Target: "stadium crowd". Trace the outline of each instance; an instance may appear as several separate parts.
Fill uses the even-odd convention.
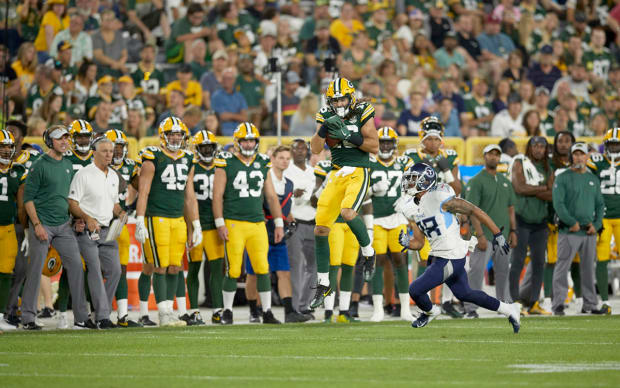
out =
[[[317,111],[326,104],[327,85],[339,76],[350,80],[358,100],[373,107],[372,119],[391,162],[399,138],[418,137],[422,140],[418,150],[407,150],[396,164],[428,161],[457,193],[484,209],[484,187],[497,179],[476,181],[483,189],[474,190],[459,179],[459,158],[453,150],[441,147],[445,137],[491,136],[504,139],[495,147],[484,149],[485,169],[480,174],[497,170],[514,187],[514,199],[494,210],[503,221],[505,236],[513,242],[511,257],[491,254],[482,235],[476,247],[482,272],[492,255],[498,297],[523,302],[523,314],[564,314],[567,274],[573,274],[573,292],[580,298],[583,290],[583,313],[610,313],[606,291],[612,232],[619,234],[615,158],[619,156],[620,6],[611,1],[332,0],[298,1],[30,0],[0,6],[0,17],[8,27],[0,32],[2,140],[8,149],[12,140],[15,150],[0,166],[14,180],[13,204],[19,204],[4,227],[14,223],[15,242],[19,241],[14,268],[0,270],[0,320],[2,330],[21,323],[26,328],[39,329],[35,317],[59,316],[59,327],[67,328],[66,311],[71,300],[76,327],[113,327],[102,314],[116,298],[119,326],[154,325],[147,314],[152,283],[161,319],[166,326],[205,323],[198,310],[198,273],[204,255],[210,265],[203,265],[208,305],[214,308],[212,323],[233,323],[231,309],[239,276],[223,276],[224,253],[205,247],[190,254],[186,291],[184,272],[160,267],[161,254],[146,242],[145,255],[148,256],[138,284],[140,290],[140,317],[136,323],[127,317],[126,241],[118,244],[121,268],[82,280],[64,269],[55,309],[48,278],[26,266],[27,251],[41,253],[21,241],[71,238],[83,250],[84,234],[104,225],[113,214],[100,218],[76,208],[69,193],[72,180],[61,182],[67,204],[46,203],[42,217],[29,205],[49,194],[37,191],[51,169],[59,168],[52,159],[71,165],[71,172],[91,164],[91,158],[107,147],[92,141],[103,136],[116,146],[111,165],[122,177],[117,200],[124,212],[136,210],[136,234],[151,242],[155,235],[154,227],[143,224],[155,215],[172,220],[185,216],[188,245],[201,247],[200,241],[226,240],[221,227],[233,230],[227,223],[232,211],[226,208],[226,192],[219,192],[224,198],[216,213],[217,173],[204,173],[212,193],[202,197],[188,178],[199,170],[244,170],[225,155],[236,152],[245,157],[244,143],[274,133],[278,119],[274,76],[281,73],[282,135],[302,138],[312,136],[317,128]],[[330,169],[328,150],[311,156],[307,142],[295,139],[289,147],[270,149],[256,192],[274,209],[275,194],[292,202],[268,219],[270,261],[273,247],[285,236],[284,249],[274,247],[273,254],[283,261],[265,270],[256,262],[248,241],[248,256],[241,265],[247,273],[245,293],[251,309],[251,320],[278,323],[269,307],[271,280],[264,273],[276,272],[278,298],[285,308],[285,322],[299,322],[314,318],[310,287],[317,283],[312,233],[317,197]],[[410,320],[405,259],[375,248],[379,257],[375,276],[366,288],[359,263],[359,247],[347,245],[354,239],[343,222],[340,262],[330,263],[330,278],[340,272],[340,322],[354,321],[362,294],[371,296],[375,306],[373,320],[382,320],[384,312]],[[191,166],[186,173],[180,202],[198,207],[194,216],[189,209],[169,209],[165,216],[153,213],[148,186],[142,186],[144,162],[156,169],[163,158],[161,149],[167,149]],[[557,195],[554,184],[559,172],[572,166],[574,153],[586,155],[588,168],[600,179],[601,195],[607,205],[603,215],[597,202],[595,219],[575,215],[582,207],[571,209],[581,199],[567,187]],[[447,288],[434,300],[452,317],[477,317],[475,309],[457,304]],[[127,157],[127,138],[160,137],[159,151],[143,149],[136,162]],[[47,148],[58,148],[36,174],[36,184],[29,168],[42,150],[36,145],[21,142],[25,136],[44,138]],[[605,137],[605,144],[575,146],[577,137]],[[96,316],[86,319],[86,300],[81,297],[86,282]],[[56,248],[64,263],[76,270],[74,257],[64,257],[72,248]],[[103,284],[108,275],[120,279],[114,296]],[[528,139],[524,155],[518,154],[514,139]],[[233,145],[218,144],[215,136],[234,136]],[[179,143],[170,137],[178,128],[188,128]],[[330,321],[335,299],[326,299],[326,319]],[[385,189],[379,181],[369,182],[377,194]],[[574,264],[575,251],[560,248],[582,244]],[[203,220],[203,205],[211,211],[212,220]],[[37,306],[39,282],[45,303]],[[424,252],[416,268],[424,271]],[[171,312],[174,299],[179,307],[178,314]],[[284,236],[276,232],[284,219]],[[377,224],[365,225],[377,234]],[[38,225],[50,226],[43,235]]]

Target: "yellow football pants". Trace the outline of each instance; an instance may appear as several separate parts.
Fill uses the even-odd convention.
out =
[[[11,274],[13,271],[17,254],[17,239],[15,231],[14,224],[0,226],[0,273]]]
[[[358,256],[360,246],[355,236],[347,224],[341,222],[333,224],[329,234],[330,258],[330,266],[340,266],[342,263],[350,266],[355,266]]]
[[[395,253],[401,252],[403,248],[399,242],[399,236],[401,231],[407,234],[407,226],[404,224],[392,229],[386,229],[378,225],[374,225],[373,247],[377,255],[386,254],[388,250]]]
[[[343,169],[331,171],[327,178],[327,184],[320,197],[318,202],[316,216],[316,226],[323,226],[331,228],[340,214],[341,209],[352,209],[358,212],[366,196],[368,190],[370,179],[369,169],[365,168],[344,167]],[[351,170],[348,174],[344,175],[349,169]]]
[[[187,238],[187,231],[186,224],[183,217],[175,218],[153,217],[146,217],[145,220],[149,238],[144,244],[144,251],[146,262],[152,264],[156,267],[161,268],[165,268],[169,266],[181,266]]]
[[[219,237],[217,229],[213,229],[211,230],[202,231],[203,238],[201,244],[191,249],[190,254],[190,260],[193,262],[201,262],[203,259],[203,251],[206,255],[209,262],[217,259],[224,258],[225,254],[224,245],[223,241]]]
[[[609,261],[611,256],[611,239],[613,235],[615,241],[616,247],[620,242],[620,219],[611,219],[603,218],[603,230],[598,239],[597,246],[597,256],[599,261]]]
[[[241,274],[244,250],[247,250],[248,255],[254,271],[256,275],[269,273],[268,255],[269,245],[268,237],[266,227],[264,222],[250,222],[226,219],[225,223],[228,230],[228,241],[224,243],[228,277],[233,278],[238,278]]]
[[[124,266],[128,265],[129,257],[130,237],[127,225],[125,225],[122,230],[117,240],[119,251],[120,264]]]

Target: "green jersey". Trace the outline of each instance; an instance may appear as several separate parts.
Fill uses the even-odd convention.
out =
[[[248,107],[259,107],[264,97],[264,87],[262,83],[255,78],[249,81],[247,81],[243,75],[239,75],[236,80],[235,85],[235,90],[243,95],[247,103]]]
[[[604,47],[601,51],[597,53],[592,50],[586,51],[583,55],[582,61],[586,68],[588,72],[593,73],[597,77],[602,79],[607,80],[609,71],[612,65],[615,61],[609,49]]]
[[[216,229],[214,222],[214,218],[212,209],[213,187],[215,166],[206,167],[201,163],[195,160],[194,165],[194,178],[193,178],[195,194],[198,202],[200,223],[201,223],[202,230],[207,230]]]
[[[259,153],[247,164],[243,162],[235,155],[229,152],[221,152],[215,160],[215,167],[224,169],[227,179],[224,194],[224,200],[223,204],[224,212],[224,218],[227,219],[251,222],[257,222],[264,221],[263,202],[264,196],[263,191],[264,183],[271,165],[268,156]]]
[[[331,160],[334,167],[339,168],[346,166],[369,168],[369,153],[362,150],[349,142],[343,141],[331,148]],[[374,118],[375,111],[373,106],[367,102],[357,103],[354,109],[344,121],[349,131],[360,133],[363,126],[370,120]],[[336,114],[333,110],[328,107],[324,107],[317,112],[316,117],[316,122],[322,124],[328,119]]]
[[[620,160],[613,162],[605,155],[597,153],[592,153],[588,161],[587,165],[592,172],[599,178],[601,190],[605,204],[605,213],[604,217],[612,219],[620,218]]]
[[[387,183],[389,188],[386,193],[372,193],[373,214],[375,218],[387,217],[393,215],[395,211],[393,206],[396,201],[401,195],[401,182],[403,173],[411,167],[414,163],[412,159],[403,155],[392,159],[389,163],[385,163],[374,157],[370,157],[371,181],[370,183],[371,187],[375,184],[382,181]]]
[[[139,167],[136,162],[132,159],[127,158],[123,160],[123,163],[117,166],[111,165],[121,176],[129,186],[133,180],[138,176]],[[127,205],[126,201],[128,193],[128,187],[124,192],[119,194],[119,203],[122,209],[127,210]]]
[[[15,221],[17,198],[17,193],[20,186],[26,182],[27,170],[22,164],[11,163],[5,170],[0,169],[0,225],[3,226],[13,224]]]
[[[112,110],[109,116],[108,129],[112,129],[123,130],[123,120],[127,119],[127,106],[116,105]],[[95,97],[90,97],[86,100],[85,105],[87,117],[90,119],[94,119],[97,106],[104,98],[97,96]],[[113,104],[119,100],[113,98],[109,101]]]
[[[19,157],[15,158],[15,163],[23,165],[27,170],[30,169],[31,165],[37,160],[41,157],[42,154],[38,153],[37,151],[31,150],[22,150],[18,156]]]
[[[472,95],[465,99],[465,110],[466,114],[470,120],[477,119],[488,116],[492,114],[493,110],[492,106],[489,100],[485,96],[480,100],[479,100]],[[481,131],[488,132],[490,129],[490,122],[485,122],[483,123],[479,123],[475,128]]]
[[[143,93],[150,94],[160,94],[160,89],[164,84],[164,74],[159,70],[155,68],[152,72],[144,71],[139,64],[137,68],[131,75],[132,78],[136,87],[136,92],[139,94]]]
[[[152,217],[178,218],[183,216],[184,200],[184,193],[188,176],[191,170],[193,163],[193,155],[190,151],[181,150],[179,155],[175,157],[166,151],[156,146],[150,146],[143,149],[140,153],[139,163],[150,162],[154,164],[155,170],[148,197],[145,216]]]
[[[40,108],[43,103],[45,98],[51,93],[58,94],[56,95],[64,96],[63,91],[59,86],[53,85],[47,93],[43,93],[39,87],[36,83],[31,86],[28,92],[26,103],[26,112],[28,116],[29,116],[36,112]],[[63,106],[60,111],[64,111],[64,97],[63,98]]]
[[[314,174],[317,179],[323,180],[323,185],[327,184],[326,183],[327,177],[333,168],[330,160],[322,160],[317,162],[314,169]],[[344,223],[344,220],[340,214],[335,222],[338,223]]]
[[[449,149],[440,149],[437,156],[433,157],[426,153],[421,150],[415,149],[408,149],[404,154],[413,160],[414,163],[424,162],[432,166],[436,173],[442,172],[438,168],[437,162],[442,159],[447,159],[449,163],[449,168],[451,172],[454,168],[454,167],[458,166],[459,160],[458,154],[455,150]],[[438,179],[438,182],[442,184],[441,179]],[[453,177],[456,179],[458,177]]]
[[[84,167],[90,165],[93,160],[93,151],[89,151],[86,156],[80,156],[71,149],[64,154],[64,158],[69,160],[73,167],[73,173],[75,173]]]

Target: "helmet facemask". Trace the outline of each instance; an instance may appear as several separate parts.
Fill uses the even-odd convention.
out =
[[[175,129],[172,130],[163,132],[163,136],[166,144],[166,146],[169,150],[174,152],[180,150],[183,146],[185,141],[186,136],[184,132],[182,130],[178,129],[174,130]],[[181,136],[179,140],[173,143],[171,140],[172,136],[171,135],[173,134],[180,134]]]
[[[217,145],[215,144],[201,144],[196,147],[197,152],[199,156],[200,160],[208,164],[210,164],[213,160],[215,156],[217,149]]]
[[[6,165],[10,164],[12,161],[15,154],[15,149],[16,151],[15,144],[13,143],[0,143],[0,163]]]
[[[328,102],[333,111],[341,118],[345,118],[350,112],[351,103],[352,99],[350,95],[345,95],[340,97],[334,97],[330,98]],[[345,106],[337,106],[336,104],[341,101],[345,101],[347,102]]]
[[[397,140],[389,138],[391,139],[380,139],[379,142],[379,150],[378,155],[380,159],[385,160],[392,158],[393,155],[396,149],[396,141]]]
[[[401,188],[404,193],[410,196],[414,197],[418,194],[432,189],[436,184],[436,174],[432,167],[428,166],[422,171],[412,169],[408,170],[403,176],[401,184]]]
[[[75,151],[82,154],[87,154],[90,150],[90,146],[93,139],[92,133],[74,133],[72,140],[73,146]],[[86,140],[85,144],[81,144],[80,140]]]
[[[620,160],[620,142],[616,139],[610,139],[605,142],[605,151],[608,157],[614,161],[615,162],[616,160]]]
[[[115,142],[113,160],[113,165],[117,166],[122,164],[127,154],[127,144],[123,142]]]
[[[239,151],[243,156],[250,157],[254,155],[258,150],[259,146],[259,139],[257,138],[244,138],[238,140],[238,145]],[[254,140],[255,142],[255,146],[251,149],[245,149],[242,144],[247,141],[251,141],[249,140]]]

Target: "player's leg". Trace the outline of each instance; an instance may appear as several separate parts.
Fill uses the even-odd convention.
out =
[[[492,311],[496,311],[506,316],[511,324],[513,328],[514,333],[518,333],[520,328],[520,307],[518,303],[508,304],[504,303],[480,290],[472,290],[468,283],[467,273],[465,270],[465,258],[454,260],[448,260],[444,269],[444,273],[450,274],[446,280],[446,283],[450,288],[458,299],[467,302],[474,303],[479,306]]]
[[[95,309],[94,314],[94,322],[97,324],[102,321],[109,319],[111,308],[107,300],[102,273],[101,262],[99,258],[99,252],[96,240],[93,242],[85,232],[77,236],[79,251],[86,264],[88,288],[90,293],[90,300]]]
[[[281,322],[274,317],[271,308],[271,283],[269,263],[268,259],[269,245],[267,231],[264,222],[249,223],[251,233],[246,242],[246,246],[249,257],[257,277],[257,288],[263,310],[263,314],[262,319],[264,324],[280,324]]]
[[[339,303],[339,311],[338,322],[343,323],[358,322],[359,320],[352,318],[349,313],[349,309],[351,298],[351,292],[353,285],[353,273],[359,254],[359,245],[352,232],[348,226],[345,228],[344,247],[342,255]]]
[[[149,316],[149,299],[151,291],[151,287],[154,270],[154,263],[149,261],[146,254],[146,242],[143,246],[144,259],[142,265],[142,270],[139,276],[138,283],[139,305],[139,323],[145,326],[156,326],[156,323],[151,320]]]
[[[527,249],[530,242],[530,229],[523,225],[518,225],[517,230],[517,234],[518,242],[513,251],[509,275],[509,289],[511,298],[513,302],[519,301],[519,287],[521,271],[522,271],[527,253]]]
[[[119,254],[119,261],[121,268],[121,273],[115,295],[117,306],[117,326],[122,328],[133,327],[141,327],[142,325],[129,319],[128,314],[128,293],[127,268],[129,257],[130,238],[127,225],[125,225],[116,241],[117,241]]]
[[[257,279],[256,274],[253,268],[248,255],[246,251],[244,254],[244,265],[246,274],[245,285],[245,289],[244,289],[250,312],[249,319],[249,323],[261,323],[259,311],[258,300],[259,297],[257,287]]]
[[[573,241],[573,236],[561,233],[558,236],[557,257],[557,261],[555,265],[553,277],[553,285],[552,310],[554,315],[564,315],[564,303],[568,290],[568,273],[570,269],[572,260],[577,250],[576,241]]]
[[[535,314],[550,315],[548,311],[541,309],[538,302],[540,295],[543,278],[548,233],[548,229],[545,223],[544,227],[533,231],[531,236],[535,236],[535,238],[530,238],[530,253],[532,273],[530,293],[525,300],[529,307],[529,314]]]
[[[171,326],[170,315],[168,311],[166,274],[170,259],[170,240],[171,236],[170,219],[158,217],[146,217],[146,225],[148,233],[148,237],[144,244],[144,252],[147,262],[153,264],[154,270],[152,280],[153,290],[158,309],[159,321],[160,326]]]
[[[183,320],[179,319],[179,317],[187,315],[187,307],[185,281],[183,262],[183,258],[187,242],[187,226],[183,217],[170,219],[170,241],[169,250],[170,264],[168,268],[166,277],[167,283],[167,292],[168,310],[171,314],[171,321],[176,326],[186,326],[187,322]],[[174,300],[176,296],[177,302],[177,312],[173,313]]]
[[[608,303],[609,296],[608,289],[608,264],[610,259],[611,249],[611,237],[614,236],[616,242],[619,242],[620,234],[620,220],[616,219],[609,219],[603,218],[603,231],[598,235],[597,251],[596,274],[596,282],[599,293],[601,297],[602,303],[601,313],[609,314],[611,313],[611,309]]]
[[[353,287],[351,297],[351,303],[349,309],[350,315],[355,318],[359,318],[359,304],[364,287],[367,283],[363,280],[363,257],[359,251],[357,260],[354,268],[353,283]],[[372,297],[372,288],[366,287],[367,292],[367,296]]]
[[[25,283],[23,288],[21,309],[22,315],[22,324],[25,330],[39,330],[40,328],[35,323],[35,319],[37,311],[37,301],[39,293],[41,274],[49,248],[49,241],[40,241],[33,232],[29,237],[29,259],[27,262]],[[44,226],[50,240],[53,239],[52,228]],[[30,224],[31,231],[35,228]]]
[[[329,283],[333,291],[324,298],[324,322],[327,323],[332,322],[333,312],[337,290],[338,281],[337,281],[342,261],[345,239],[345,232],[346,224],[339,222],[333,225],[330,231],[329,238],[330,261],[329,272]]]
[[[0,257],[0,330],[15,330],[16,327],[4,321],[4,315],[9,297],[12,279],[12,274],[15,264],[18,248],[14,225],[10,224],[5,226],[0,226],[0,251],[2,254]]]
[[[116,241],[112,241],[99,244],[98,248],[102,274],[105,281],[104,286],[107,304],[111,313],[113,299],[119,283],[122,271],[119,259],[118,246]],[[107,326],[112,328],[115,327],[109,319],[109,314],[106,321],[105,320]],[[101,235],[101,241],[105,240],[106,230]]]
[[[237,279],[241,273],[244,250],[246,245],[246,239],[250,236],[251,230],[246,222],[231,220],[224,220],[228,231],[228,241],[225,242],[225,258],[227,271],[222,283],[223,306],[224,310],[222,316],[222,324],[233,324],[233,316],[232,309],[235,295],[237,288]]]
[[[217,229],[203,231],[203,245],[206,251],[209,269],[209,291],[211,296],[213,312],[212,317],[212,323],[217,324],[221,324],[221,311],[223,307],[222,292],[222,283],[224,275],[224,244],[217,234]],[[196,312],[197,310],[198,278],[196,273]],[[189,289],[189,281],[188,283],[188,291]],[[193,310],[195,308],[190,306]],[[191,296],[190,303],[191,305]]]
[[[384,319],[383,300],[383,292],[384,284],[383,280],[384,268],[389,258],[387,255],[388,241],[388,231],[379,225],[374,225],[373,236],[373,249],[375,250],[377,257],[377,263],[374,275],[372,281],[372,289],[373,313],[370,319],[373,322],[379,322]]]
[[[18,248],[22,246],[23,240],[25,237],[23,226],[20,224],[15,224],[15,229],[17,240],[18,252],[16,257],[15,264],[13,271],[12,280],[6,311],[0,311],[1,313],[5,313],[5,320],[10,324],[14,326],[18,325],[20,321],[20,317],[18,315],[18,303],[20,294],[25,280],[27,263],[28,258],[25,255],[23,251]]]
[[[470,268],[468,273],[469,285],[474,290],[482,290],[485,269],[492,252],[492,247],[487,246],[487,249],[483,251],[476,248],[475,251],[470,254],[469,261]],[[477,309],[478,305],[469,302],[465,302],[465,312],[467,318],[478,318]]]
[[[301,294],[299,300],[299,304],[298,311],[299,311],[307,315],[311,315],[310,303],[314,295],[313,287],[317,284],[317,269],[315,251],[314,227],[311,225],[298,225],[298,230],[296,234],[300,233],[300,226],[302,226],[302,248],[305,259],[303,277],[303,282],[301,288]]]
[[[440,307],[433,305],[428,294],[429,291],[440,285],[444,282],[444,268],[448,260],[430,256],[428,256],[427,266],[423,274],[413,281],[409,287],[409,293],[411,297],[415,302],[418,308],[422,310],[422,314],[412,323],[412,327],[417,328],[426,326],[429,322],[441,313]]]
[[[400,318],[411,322],[413,319],[410,309],[410,297],[408,292],[409,282],[408,258],[406,252],[401,252],[401,247],[398,238],[402,229],[406,234],[406,225],[400,225],[402,226],[390,230],[388,234],[388,243],[393,264],[394,264],[396,275],[396,287],[400,302]]]
[[[311,318],[298,312],[293,308],[292,297],[292,291],[290,265],[287,247],[286,244],[280,244],[269,247],[269,263],[270,271],[274,272],[275,270],[278,281],[278,292],[285,310],[285,323],[292,323],[305,322]]]
[[[545,266],[543,277],[544,298],[543,307],[546,311],[551,311],[551,305],[553,273],[555,265],[557,261],[557,249],[558,231],[558,227],[548,223],[549,235],[547,245],[547,260]]]

